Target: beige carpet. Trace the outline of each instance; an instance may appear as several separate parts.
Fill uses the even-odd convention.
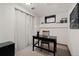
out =
[[[32,52],[32,46],[31,45],[27,47],[27,48],[20,51],[16,52],[16,56],[53,56],[53,53],[43,50],[39,49],[40,48],[35,48],[34,52],[33,50]],[[69,50],[68,50],[67,46],[59,45],[57,45],[57,49],[56,56],[70,56]],[[50,44],[51,48],[49,49],[53,50],[53,44]],[[44,48],[47,48],[47,45],[43,45]]]

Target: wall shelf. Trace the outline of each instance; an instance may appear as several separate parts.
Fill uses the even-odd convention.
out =
[[[50,24],[40,24],[40,28],[68,28],[68,24],[66,23],[54,23]]]

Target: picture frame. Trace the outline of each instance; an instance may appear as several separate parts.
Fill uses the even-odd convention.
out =
[[[45,19],[45,23],[56,23],[56,15],[49,15],[51,16],[46,16]]]
[[[70,29],[79,29],[79,4],[77,3],[70,15]]]

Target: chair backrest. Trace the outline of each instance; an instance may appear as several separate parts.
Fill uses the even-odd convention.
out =
[[[45,30],[43,30],[42,33],[44,36],[49,36],[50,32],[51,31]]]

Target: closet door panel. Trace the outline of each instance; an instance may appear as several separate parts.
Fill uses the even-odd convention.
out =
[[[17,49],[19,50],[23,50],[21,49],[25,48],[25,14],[20,11],[16,10],[17,11],[16,14],[16,18],[17,16],[16,21],[16,30],[17,38],[16,36],[17,40],[16,38],[17,42]]]
[[[32,44],[32,30],[33,32],[32,23],[32,16],[30,16],[29,25],[29,44]]]
[[[26,42],[28,47],[29,43],[29,27],[30,23],[29,25],[30,20],[29,22],[30,18],[29,15],[26,14],[26,15],[25,19],[26,18],[25,22],[27,23],[25,23],[26,25],[25,29],[26,27]]]
[[[31,44],[32,44],[32,30],[33,32],[32,25],[32,16],[28,15],[26,15],[26,37],[28,38],[26,38],[28,45]]]

